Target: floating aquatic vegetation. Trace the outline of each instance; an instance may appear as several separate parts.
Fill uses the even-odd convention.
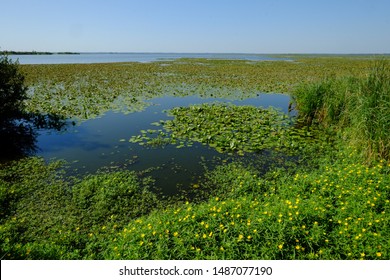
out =
[[[27,105],[29,111],[44,113],[54,113],[73,118],[88,119],[98,116],[109,110],[120,110],[124,112],[133,112],[143,110],[147,105],[146,100],[156,97],[171,95],[180,96],[197,95],[203,97],[209,97],[239,99],[252,97],[259,92],[289,92],[300,82],[318,80],[325,76],[334,75],[338,76],[347,74],[357,76],[364,76],[370,66],[370,60],[366,58],[355,59],[297,57],[294,63],[287,61],[271,61],[251,62],[236,60],[184,59],[169,61],[149,63],[123,63],[89,64],[35,65],[21,65],[22,70],[26,76],[26,81],[30,89],[31,98]]]
[[[288,116],[272,108],[266,109],[250,106],[238,106],[220,103],[207,104],[195,105],[187,107],[177,107],[169,111],[169,114],[175,118],[171,120],[162,121],[163,129],[145,131],[141,129],[141,134],[132,137],[129,141],[143,145],[156,146],[161,146],[169,144],[174,144],[178,149],[190,145],[194,142],[199,142],[203,144],[208,145],[220,152],[235,153],[242,155],[246,152],[258,152],[265,149],[288,150],[299,150],[302,144],[302,140],[312,136],[312,132],[297,129],[292,127],[293,120]]]

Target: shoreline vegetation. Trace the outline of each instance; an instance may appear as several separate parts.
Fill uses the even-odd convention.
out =
[[[228,60],[182,59],[144,64],[136,63],[122,63],[79,65],[20,65],[31,92],[26,107],[31,112],[56,114],[82,121],[94,118],[109,110],[118,109],[116,100],[127,106],[126,113],[144,109],[144,101],[153,97],[166,95],[243,98],[254,96],[259,92],[282,92],[290,95],[299,114],[293,125],[287,125],[276,112],[238,106],[202,105],[170,110],[171,121],[157,124],[156,139],[142,132],[131,141],[142,143],[161,144],[201,142],[223,152],[244,154],[265,151],[270,163],[266,170],[249,161],[233,160],[204,171],[204,177],[191,186],[191,192],[168,198],[162,198],[152,191],[155,178],[129,170],[104,171],[82,176],[66,176],[67,163],[60,160],[48,162],[33,156],[3,164],[0,169],[0,256],[4,259],[233,259],[309,260],[390,260],[390,60],[386,58],[347,57],[299,57],[294,62],[278,61],[253,62]],[[227,133],[219,133],[222,127]]]
[[[61,55],[78,55],[81,53],[77,52],[51,52],[33,51],[9,51],[5,50],[7,51],[0,51],[0,55],[52,55],[56,54]]]

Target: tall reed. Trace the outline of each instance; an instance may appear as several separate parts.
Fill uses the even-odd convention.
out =
[[[364,78],[345,77],[341,78],[330,77],[318,83],[300,85],[293,93],[293,100],[299,112],[300,117],[308,124],[315,122],[327,127],[332,127],[340,131],[347,144],[355,148],[362,153],[368,162],[380,159],[390,159],[390,64],[388,60],[381,60],[375,62],[369,74]]]

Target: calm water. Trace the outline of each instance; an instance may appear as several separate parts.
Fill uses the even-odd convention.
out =
[[[257,61],[276,60],[287,60],[284,58],[278,58],[261,54],[232,54],[210,53],[82,53],[77,55],[66,55],[62,54],[44,55],[10,55],[9,57],[13,60],[18,59],[20,64],[48,64],[93,63],[125,62],[149,62],[163,60],[172,60],[180,58],[195,58],[218,59],[233,59]]]
[[[117,167],[140,171],[150,168],[155,168],[150,173],[156,180],[156,186],[162,189],[165,194],[175,193],[177,185],[188,186],[196,182],[198,178],[204,171],[202,163],[211,166],[219,163],[223,160],[229,160],[229,156],[221,154],[210,148],[201,144],[194,143],[193,147],[189,147],[178,149],[173,145],[169,145],[162,148],[148,148],[135,143],[128,142],[131,136],[140,134],[141,129],[159,129],[150,123],[170,119],[164,111],[174,107],[213,102],[227,102],[239,105],[249,105],[265,107],[273,106],[287,113],[290,96],[279,94],[261,94],[257,97],[239,101],[230,101],[222,99],[204,99],[196,96],[180,97],[164,97],[147,100],[150,105],[144,111],[128,114],[110,111],[98,118],[89,120],[68,129],[63,132],[41,131],[37,139],[37,144],[39,149],[38,154],[48,160],[53,158],[62,159],[72,162],[71,167],[77,169],[77,173],[94,172],[102,168],[108,168],[113,169]]]

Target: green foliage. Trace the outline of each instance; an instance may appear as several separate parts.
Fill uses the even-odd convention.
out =
[[[1,222],[0,229],[0,254],[7,259],[56,259],[91,258],[96,257],[103,244],[94,242],[94,236],[98,234],[104,236],[120,229],[132,219],[148,213],[159,205],[156,195],[148,190],[152,182],[147,178],[141,179],[132,171],[121,171],[91,175],[79,179],[65,176],[63,163],[57,161],[46,165],[42,159],[33,157],[2,167],[0,173]]]
[[[382,161],[371,167],[355,163],[356,156],[352,154],[337,154],[339,160],[331,161],[325,159],[318,170],[296,172],[293,176],[272,171],[263,179],[258,177],[251,170],[234,163],[220,168],[226,172],[212,172],[208,179],[218,182],[225,191],[205,202],[197,204],[187,202],[180,206],[167,208],[164,212],[155,212],[142,218],[131,221],[102,254],[108,259],[388,259],[390,252],[389,239],[390,235],[389,222],[390,165]]]
[[[205,98],[216,97],[239,99],[257,96],[258,92],[290,92],[298,83],[317,81],[327,75],[333,74],[337,76],[350,75],[358,77],[365,75],[370,64],[370,60],[366,58],[306,58],[298,57],[295,62],[281,61],[268,61],[257,62],[199,59],[186,59],[170,61],[147,63],[74,64],[48,65],[20,65],[31,93],[30,99],[26,105],[29,112],[50,113],[83,120],[93,118],[109,110],[117,110],[125,112],[139,111],[149,105],[144,101],[154,97],[170,95],[175,96],[197,95]]]
[[[103,223],[114,216],[117,222],[125,222],[131,217],[137,217],[147,213],[157,205],[157,197],[150,192],[147,179],[143,185],[139,180],[134,172],[117,172],[115,173],[105,173],[93,175],[89,175],[83,178],[83,180],[72,187],[72,203],[83,217],[84,220],[92,225],[98,223]]]
[[[239,106],[215,103],[216,104],[207,104],[195,105],[187,107],[178,107],[169,111],[169,115],[174,116],[174,119],[163,122],[163,127],[166,131],[160,130],[155,130],[141,131],[142,135],[133,136],[129,142],[151,145],[153,146],[157,145],[176,144],[178,148],[197,142],[208,145],[219,152],[236,153],[240,155],[244,155],[244,153],[257,152],[265,150],[282,150],[287,153],[292,154],[302,150],[309,140],[315,140],[315,131],[304,128],[300,129],[292,127],[293,120],[286,115],[274,109],[264,109],[251,106]]]
[[[388,259],[390,252],[389,240],[390,236],[389,224],[390,164],[383,160],[370,167],[356,162],[356,152],[346,152],[334,153],[334,160],[326,157],[320,160],[319,169],[303,168],[292,175],[275,170],[259,178],[257,169],[234,162],[207,172],[202,183],[215,189],[210,198],[203,202],[187,202],[156,209],[157,202],[154,195],[139,187],[147,183],[139,180],[133,172],[119,172],[90,175],[82,179],[63,180],[61,163],[44,164],[40,159],[34,158],[1,169],[1,197],[7,197],[9,213],[3,212],[0,229],[1,253],[5,258],[28,259],[342,259]],[[26,169],[37,171],[26,175]]]
[[[234,199],[252,193],[256,193],[260,194],[265,193],[268,189],[263,187],[264,185],[258,174],[260,170],[257,170],[253,167],[245,166],[241,163],[233,162],[232,163],[218,166],[213,170],[206,172],[204,176],[204,180],[202,183],[202,187],[208,190],[212,195],[211,197],[218,197],[223,200]]]
[[[351,110],[351,125],[347,133],[351,140],[351,144],[356,147],[370,160],[383,158],[390,159],[390,70],[390,63],[383,61],[376,64],[368,77],[361,82],[360,89],[357,93],[356,100],[353,105],[356,110]]]
[[[303,84],[293,92],[293,98],[299,111],[300,116],[309,123],[315,121],[325,126],[333,127],[337,130],[342,132],[343,137],[347,139],[347,144],[357,148],[368,161],[374,160],[382,158],[386,159],[390,158],[390,69],[388,61],[378,61],[366,78],[329,78],[321,82],[312,84]]]
[[[53,128],[60,130],[65,124],[62,116],[51,114],[43,115],[39,113],[35,113],[27,112],[26,105],[29,99],[26,86],[24,82],[25,78],[21,72],[18,62],[13,62],[6,56],[0,56],[0,136],[2,148],[0,151],[0,159],[13,159],[30,154],[35,148],[35,128]]]
[[[129,111],[144,108],[143,101],[159,94],[197,94],[201,96],[248,96],[259,90],[287,91],[302,81],[307,84],[296,90],[294,97],[301,114],[314,123],[318,122],[331,129],[337,128],[347,141],[335,142],[333,151],[325,148],[330,137],[323,131],[315,132],[311,129],[290,129],[288,119],[276,112],[245,106],[207,105],[173,109],[174,120],[163,123],[163,129],[146,131],[134,138],[135,142],[150,142],[155,145],[172,143],[172,138],[180,146],[192,141],[198,141],[227,152],[256,152],[267,147],[294,146],[306,157],[305,165],[289,169],[270,167],[264,175],[263,166],[234,162],[207,171],[193,189],[207,192],[198,200],[183,202],[173,199],[174,203],[159,200],[150,190],[154,180],[141,177],[133,171],[102,172],[77,178],[66,175],[66,165],[61,162],[46,163],[41,159],[34,157],[0,166],[0,257],[8,259],[389,259],[390,253],[389,207],[390,187],[390,162],[378,157],[388,158],[389,130],[389,80],[387,63],[380,64],[366,77],[368,66],[371,62],[367,59],[313,58],[299,58],[298,62],[269,62],[249,63],[241,61],[180,60],[172,62],[82,65],[29,65],[22,68],[34,93],[26,103],[30,112],[60,113],[70,117],[89,118],[127,103]],[[358,154],[367,145],[371,164],[367,166]],[[318,84],[310,84],[330,74],[335,75]],[[347,147],[351,144],[357,148],[352,151]],[[350,74],[355,78],[338,78]],[[148,137],[157,132],[157,138]],[[313,137],[317,141],[305,141]]]
[[[13,62],[6,56],[0,56],[0,129],[2,130],[5,125],[8,125],[16,119],[21,119],[24,115],[24,102],[27,98],[26,87],[24,84],[24,76],[20,72],[18,64]]]
[[[256,151],[271,147],[283,141],[285,129],[289,122],[288,117],[273,110],[266,110],[250,106],[232,106],[221,104],[203,104],[187,107],[181,107],[170,110],[170,114],[176,117],[172,120],[168,120],[163,126],[172,133],[173,137],[181,139],[186,138],[209,145],[219,151],[238,151],[239,153]]]

